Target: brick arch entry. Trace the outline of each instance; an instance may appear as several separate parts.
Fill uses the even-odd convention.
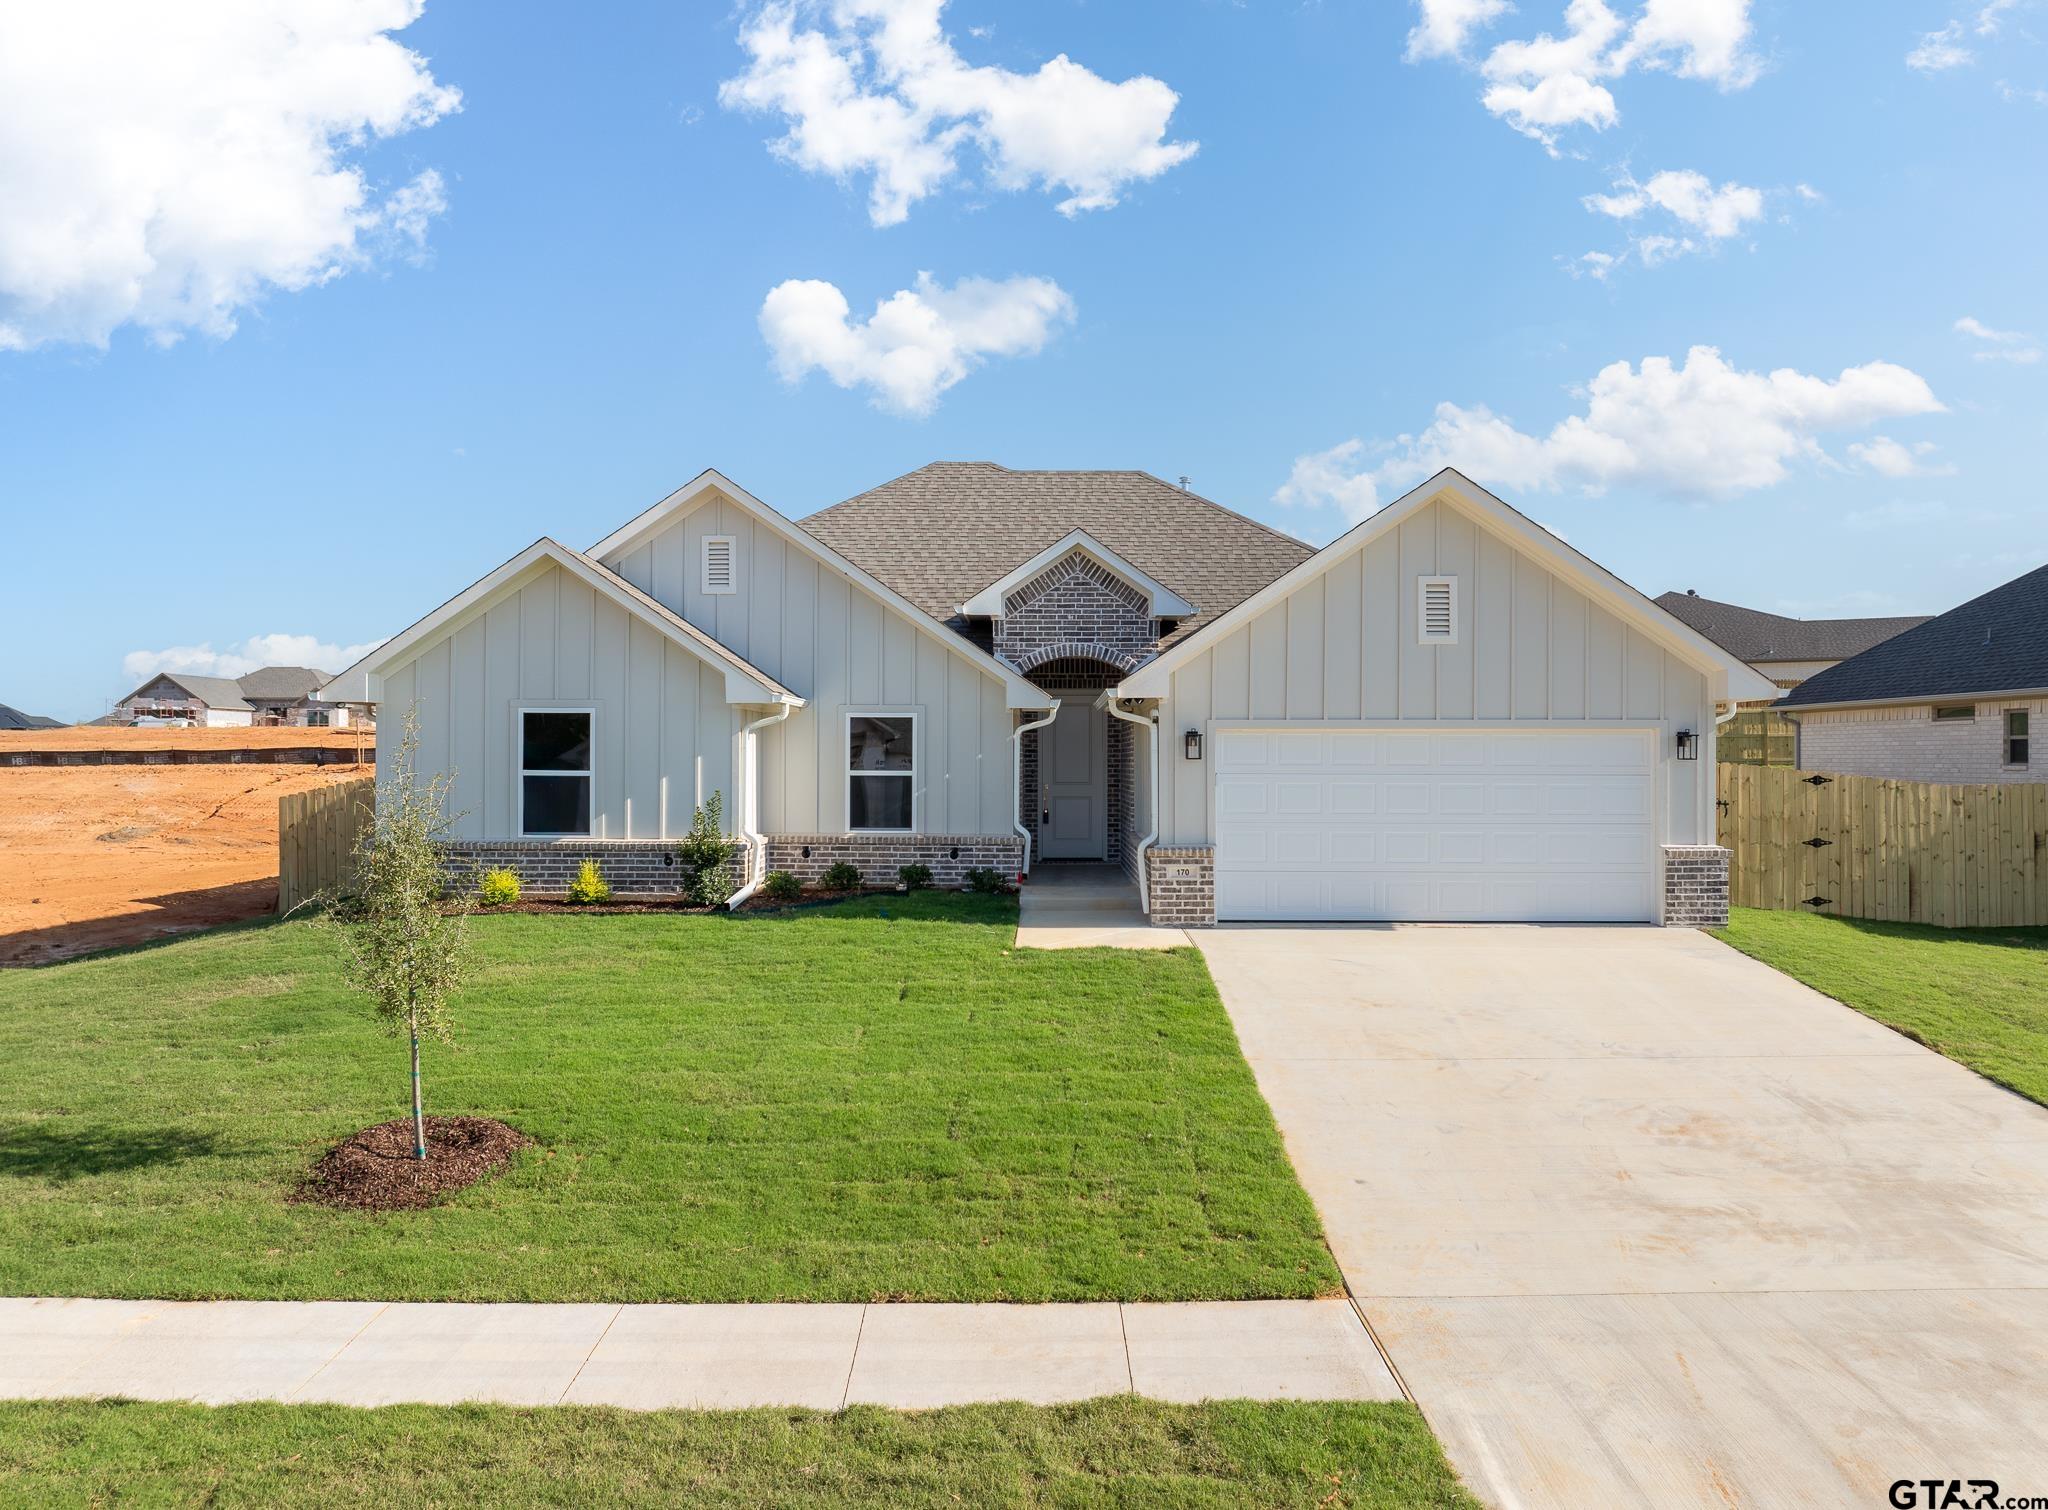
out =
[[[1017,669],[1027,675],[1042,668],[1051,668],[1054,662],[1098,663],[1103,673],[1096,685],[1107,686],[1120,679],[1122,674],[1134,669],[1145,658],[1142,654],[1121,651],[1115,647],[1094,641],[1071,640],[1044,644],[1020,655],[1015,662]],[[1065,672],[1065,667],[1055,669]]]
[[[1105,729],[1106,789],[1105,861],[1128,867],[1127,848],[1135,832],[1135,784],[1132,771],[1133,745],[1131,724],[1108,718]],[[1091,693],[1117,684],[1130,669],[1126,657],[1100,646],[1090,647],[1069,641],[1066,650],[1082,649],[1087,653],[1038,656],[1025,671],[1034,683],[1049,692]],[[1039,832],[1042,816],[1039,781],[1039,733],[1035,730],[1021,736],[1021,818],[1029,834],[1033,863],[1040,859]]]

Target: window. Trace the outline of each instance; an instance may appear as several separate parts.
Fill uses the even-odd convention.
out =
[[[1456,577],[1424,577],[1418,579],[1418,642],[1426,644],[1457,644],[1456,621]]]
[[[1938,705],[1933,708],[1932,717],[1934,721],[1969,721],[1974,719],[1976,706],[1972,705]]]
[[[588,836],[592,831],[592,737],[594,717],[591,710],[521,709],[519,717],[520,765],[519,802],[519,833],[532,837]]]
[[[2007,709],[2004,716],[2005,753],[2003,762],[2009,766],[2026,766],[2029,762],[2029,714],[2027,709]]]
[[[736,538],[731,536],[705,536],[702,543],[702,588],[705,593],[724,595],[736,592]]]
[[[914,713],[850,714],[848,721],[849,740],[847,806],[849,831],[909,831],[913,828],[916,761]]]

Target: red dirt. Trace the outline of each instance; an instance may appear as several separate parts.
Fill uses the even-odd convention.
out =
[[[345,1209],[386,1211],[424,1208],[495,1173],[534,1140],[504,1123],[487,1117],[425,1117],[427,1159],[416,1158],[413,1122],[409,1116],[362,1129],[324,1154],[290,1199]]]
[[[39,964],[268,913],[276,903],[277,798],[361,776],[370,768],[275,765],[0,767],[0,966]],[[153,735],[156,748],[189,747],[196,737],[329,733],[319,730],[62,730],[4,735],[62,749],[65,734]]]
[[[374,729],[337,729],[274,727],[210,728],[75,727],[31,730],[0,730],[0,752],[37,749],[74,751],[131,749],[148,750],[219,748],[232,749],[324,747],[341,749],[374,748]]]

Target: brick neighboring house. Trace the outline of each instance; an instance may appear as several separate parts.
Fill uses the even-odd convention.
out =
[[[2024,783],[2044,781],[2044,763],[2032,760],[2031,735],[2048,715],[2048,566],[2044,566],[1805,680],[1774,707],[1799,726],[1799,766],[1815,771],[1942,783]]]

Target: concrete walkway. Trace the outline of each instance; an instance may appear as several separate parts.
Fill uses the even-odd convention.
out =
[[[1081,862],[1039,862],[1020,891],[1018,947],[1052,949],[1095,947],[1165,949],[1187,945],[1190,941],[1185,929],[1153,927],[1140,907],[1136,883],[1117,865]]]
[[[1648,928],[1360,927],[1204,930],[1199,943],[1358,1303],[1467,1484],[1498,1507],[1882,1505],[1899,1478],[1996,1479],[2008,1497],[2048,1490],[2048,1112],[1698,932]]]
[[[635,1409],[800,1406],[828,1410],[861,1403],[909,1409],[1009,1400],[1048,1404],[1130,1392],[1174,1402],[1218,1398],[1393,1400],[1400,1391],[1352,1307],[1343,1300],[1164,1304],[947,1305],[943,1304],[561,1305],[337,1302],[148,1302],[81,1299],[0,1299],[0,1398],[123,1397],[152,1400],[326,1402],[371,1406],[406,1402],[609,1405]]]

